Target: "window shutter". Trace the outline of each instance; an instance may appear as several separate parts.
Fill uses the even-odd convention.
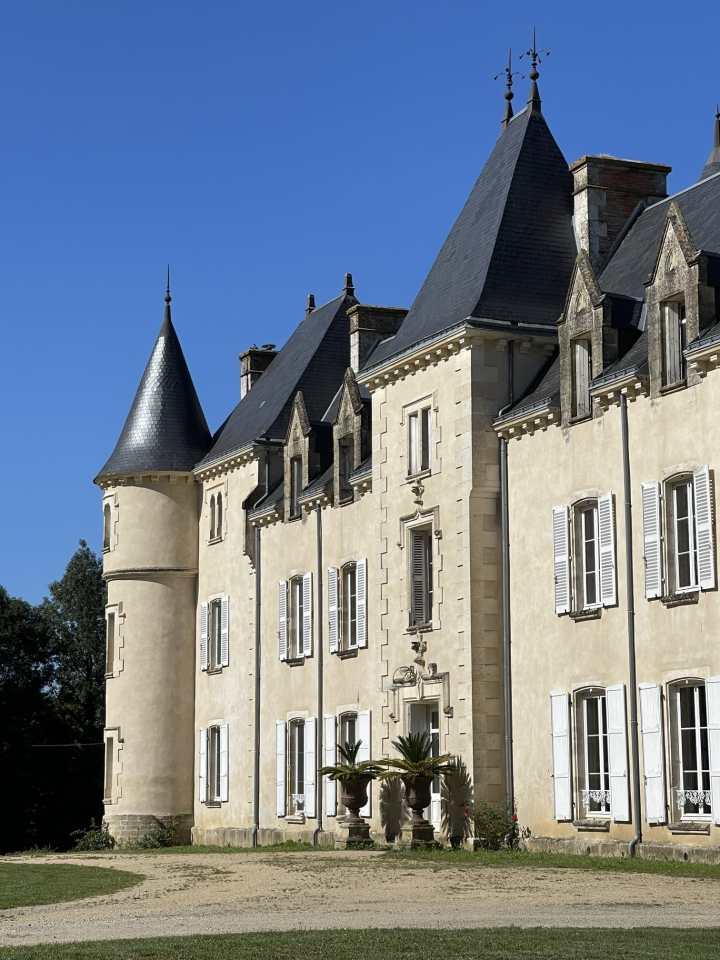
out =
[[[706,679],[705,683],[710,776],[711,800],[711,806],[714,824],[720,824],[720,675]]]
[[[324,766],[330,766],[336,764],[336,719],[334,715],[326,715],[324,718]],[[337,802],[336,797],[337,793],[336,782],[325,776],[325,801],[326,815],[335,817],[337,809]]]
[[[653,482],[642,483],[642,506],[645,572],[645,595],[647,599],[658,598],[662,596],[663,581],[662,570],[662,554],[660,512],[660,488],[658,482]]]
[[[359,762],[366,761],[371,759],[371,711],[358,711],[357,718],[357,738],[361,743],[358,753],[357,760]],[[360,816],[365,817],[371,816],[372,804],[372,784],[368,784],[368,802],[360,811]]]
[[[660,686],[650,683],[640,683],[639,689],[645,789],[646,815],[647,822],[651,824],[665,824],[666,816],[661,698]]]
[[[363,559],[356,562],[356,613],[357,645],[360,649],[367,647],[367,561]]]
[[[715,589],[715,565],[713,529],[712,488],[710,477],[709,468],[706,464],[694,472],[693,477],[695,509],[695,533],[697,552],[698,580],[699,585],[702,590]]]
[[[418,434],[418,413],[409,414],[408,421],[408,473],[411,475],[418,472],[418,443],[419,439]]]
[[[278,584],[278,631],[279,653],[279,659],[283,661],[287,659],[287,618],[288,586],[287,581],[281,580]]]
[[[316,718],[307,718],[304,723],[304,810],[307,817],[316,817]]]
[[[630,821],[629,808],[626,719],[625,687],[623,683],[606,687],[606,708],[609,762],[609,775],[611,798],[611,812],[614,822],[626,822]]]
[[[208,670],[208,604],[204,601],[200,606],[200,664],[203,671]]]
[[[278,817],[284,817],[286,812],[286,722],[277,720],[276,725],[276,813]]]
[[[201,728],[199,731],[199,745],[198,776],[199,789],[198,798],[201,803],[207,802],[207,729]]]
[[[312,631],[313,627],[312,618],[312,572],[304,573],[303,580],[303,609],[302,613],[303,619],[303,656],[312,656]]]
[[[227,595],[222,597],[221,602],[221,666],[225,667],[229,665],[229,598]]]
[[[427,594],[428,590],[427,575],[428,566],[426,553],[428,541],[423,531],[411,530],[411,624],[416,625],[425,624],[427,617]]]
[[[337,568],[331,567],[328,570],[328,606],[329,628],[329,649],[331,653],[337,653],[339,646],[339,629],[338,606],[338,578],[339,574]]]
[[[552,508],[553,526],[554,580],[555,613],[560,614],[569,613],[571,608],[570,574],[569,537],[568,510],[566,506],[556,506]]]
[[[617,605],[615,538],[615,523],[613,495],[608,494],[598,499],[599,554],[600,566],[601,599],[604,607]]]
[[[219,728],[219,763],[220,785],[220,801],[225,803],[228,799],[228,791],[229,758],[228,753],[229,729],[228,724],[221,724]]]
[[[571,775],[570,744],[569,709],[569,698],[566,692],[556,692],[551,694],[552,749],[553,755],[554,813],[556,821],[568,821],[572,819]]]

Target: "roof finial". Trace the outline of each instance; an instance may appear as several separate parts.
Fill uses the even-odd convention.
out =
[[[170,306],[172,298],[170,291],[170,268],[168,263],[167,269],[166,288],[164,300],[165,303],[164,318],[166,322],[171,322],[171,311]]]
[[[537,65],[542,62],[542,59],[550,55],[550,51],[546,50],[538,50],[536,40],[536,30],[533,26],[532,37],[532,43],[531,47],[525,54],[521,55],[520,59],[526,57],[530,58],[531,69],[529,75],[531,81],[530,96],[528,102],[532,112],[540,112],[541,108],[541,101],[537,84],[539,73],[537,69]]]
[[[513,81],[516,76],[523,76],[512,71],[512,51],[510,47],[508,51],[508,62],[501,72],[494,76],[495,81],[504,75],[506,82],[506,91],[504,95],[506,101],[505,114],[501,124],[502,129],[507,127],[514,114],[512,106],[512,102],[514,95],[512,89]]]
[[[306,311],[306,315],[308,315],[314,311],[316,306],[315,297],[313,293],[308,293],[307,298]]]
[[[355,293],[355,288],[353,282],[353,278],[351,273],[347,272],[345,275],[344,290],[344,294],[350,297],[354,297]]]
[[[714,131],[713,146],[708,157],[700,176],[701,180],[714,175],[720,173],[720,105],[716,105]]]

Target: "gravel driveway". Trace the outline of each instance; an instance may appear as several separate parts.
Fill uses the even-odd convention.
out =
[[[146,875],[141,885],[109,895],[73,902],[0,911],[0,945],[11,945],[86,940],[297,929],[388,927],[597,926],[720,926],[720,881],[547,868],[447,867],[409,861],[391,861],[374,852],[311,853],[171,854],[33,857],[31,861],[113,866]]]

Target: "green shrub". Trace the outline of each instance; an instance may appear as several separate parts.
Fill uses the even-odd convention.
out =
[[[139,848],[144,849],[155,849],[177,845],[178,841],[176,825],[172,822],[165,824],[158,822],[157,826],[152,829],[139,838],[135,845]]]
[[[517,849],[521,836],[526,833],[520,830],[516,813],[513,808],[509,808],[503,805],[493,805],[483,802],[477,802],[475,807],[474,824],[475,843],[477,847],[488,850]]]
[[[80,851],[94,851],[112,849],[115,847],[115,840],[110,833],[106,824],[98,826],[93,819],[91,821],[89,827],[72,832],[71,837],[74,842],[74,849]]]

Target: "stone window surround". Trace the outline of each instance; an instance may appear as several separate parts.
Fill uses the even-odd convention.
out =
[[[287,793],[290,780],[290,752],[289,748],[290,736],[290,728],[292,721],[297,721],[302,720],[303,722],[312,717],[312,713],[307,710],[302,711],[288,711],[285,718],[286,730],[285,728],[286,741],[285,764],[286,792]],[[306,824],[306,816],[304,812],[297,814],[293,814],[287,813],[283,816],[279,818],[287,823],[300,824]]]
[[[124,630],[126,615],[123,609],[123,603],[120,601],[116,603],[106,604],[105,609],[106,631],[107,627],[108,613],[115,613],[115,626],[112,670],[106,671],[104,675],[106,680],[112,678],[121,672],[124,667],[124,659],[121,654],[121,651],[124,646]]]
[[[121,753],[123,746],[123,740],[121,734],[121,728],[119,725],[114,727],[105,727],[103,733],[103,741],[104,751],[103,756],[105,765],[107,750],[107,740],[112,738],[113,742],[113,759],[112,782],[110,796],[103,796],[103,803],[107,805],[115,803],[122,797],[121,782],[120,778],[122,770],[122,762]],[[105,795],[105,783],[103,783],[103,792]]]
[[[222,541],[226,537],[228,526],[228,480],[227,475],[218,482],[214,481],[204,487],[202,519],[201,521],[204,525],[204,540],[207,545],[211,545]],[[216,495],[219,491],[222,495],[222,530],[218,536],[217,532],[214,538],[210,539],[210,499],[212,495]]]
[[[432,556],[433,572],[433,599],[432,622],[421,627],[407,626],[406,634],[417,634],[441,629],[442,588],[440,578],[442,570],[442,552],[440,548],[442,533],[439,524],[439,506],[426,510],[418,510],[412,515],[400,518],[400,533],[398,545],[403,551],[410,542],[409,531],[418,527],[431,527],[431,541],[434,545]],[[405,587],[400,593],[404,597],[402,610],[406,621],[409,625],[410,595],[409,587],[411,580],[410,572],[411,556],[408,550],[404,566],[405,578]]]
[[[581,773],[584,769],[584,755],[581,762],[580,751],[585,749],[584,737],[580,743],[579,728],[579,711],[585,698],[589,696],[605,695],[607,684],[603,683],[587,683],[574,686],[571,690],[570,702],[571,720],[570,728],[571,742],[571,753],[573,769],[573,802],[575,811],[583,811],[584,816],[576,818],[573,823],[579,831],[591,829],[608,829],[612,816],[612,809],[605,811],[585,811],[585,801],[582,796],[582,778]],[[626,746],[628,739],[626,724]],[[606,738],[608,733],[606,724],[605,734]]]
[[[691,478],[694,472],[702,465],[695,461],[680,461],[664,469],[659,479],[661,531],[662,541],[662,558],[663,582],[666,588],[669,584],[669,577],[668,573],[673,559],[670,555],[670,539],[667,533],[669,518],[667,492],[669,486],[675,481],[687,476]],[[667,607],[698,602],[702,591],[698,585],[678,592],[667,590],[658,599]],[[714,501],[714,472],[711,468],[712,493]],[[646,602],[653,603],[652,598]]]
[[[221,718],[212,720],[207,722],[204,727],[206,739],[206,768],[205,772],[206,792],[206,800],[201,802],[203,806],[214,808],[220,808],[222,804],[227,802],[217,798],[210,799],[210,780],[209,776],[210,764],[210,732],[211,728],[218,728],[218,730],[228,722]],[[220,734],[218,734],[218,781],[220,778]],[[229,724],[228,726],[228,742],[229,740]]]
[[[341,498],[340,479],[340,444],[349,438],[352,442],[352,470],[357,469],[363,460],[363,425],[362,418],[364,405],[353,373],[349,370],[345,375],[338,412],[333,428],[333,484],[335,505],[342,506],[354,502],[355,492],[353,488],[351,495]]]
[[[439,473],[441,464],[439,455],[440,433],[438,390],[434,390],[402,406],[400,422],[403,433],[403,441],[400,447],[400,461],[403,465],[403,483],[408,484],[416,483],[418,479]],[[409,414],[419,413],[424,408],[430,407],[429,426],[429,436],[428,467],[412,474],[408,473],[409,455]]]
[[[110,506],[110,530],[109,547],[103,547],[103,553],[111,552],[117,549],[119,541],[119,495],[117,491],[113,491],[103,497],[102,501],[103,531],[104,533],[104,516],[106,504]]]
[[[207,648],[208,652],[207,661],[208,665],[206,670],[201,672],[210,675],[214,675],[222,673],[225,668],[221,662],[211,666],[213,659],[210,652],[211,648],[211,606],[214,601],[220,601],[229,600],[229,594],[220,592],[222,593],[214,593],[207,596],[204,601],[207,605]],[[228,634],[229,632],[229,624],[228,626]]]

